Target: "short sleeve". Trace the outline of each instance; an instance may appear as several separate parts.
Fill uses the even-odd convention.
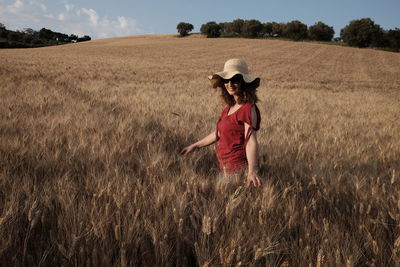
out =
[[[246,123],[249,125],[256,131],[260,129],[260,125],[261,119],[260,112],[258,108],[255,104],[246,104],[243,108],[237,115],[238,121]],[[253,106],[255,107],[256,115],[257,119],[255,125],[253,125],[251,118],[251,110]]]

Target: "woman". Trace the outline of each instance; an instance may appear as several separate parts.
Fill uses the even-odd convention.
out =
[[[197,148],[205,147],[218,141],[217,156],[221,171],[225,174],[239,174],[247,169],[246,187],[252,184],[255,186],[261,186],[261,180],[257,173],[258,169],[258,159],[257,155],[258,147],[256,132],[259,128],[261,118],[259,110],[255,104],[258,100],[256,94],[256,88],[259,86],[260,78],[249,74],[247,65],[245,61],[241,59],[230,59],[225,63],[223,72],[218,72],[208,77],[213,88],[221,88],[221,96],[227,105],[222,112],[217,125],[217,129],[201,140],[186,147],[181,152],[184,156]]]

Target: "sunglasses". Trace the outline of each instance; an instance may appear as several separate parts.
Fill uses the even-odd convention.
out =
[[[242,79],[242,77],[240,75],[236,75],[231,78],[229,79],[222,79],[222,82],[225,83],[229,83],[229,82],[233,83],[237,84],[235,83],[240,83]]]

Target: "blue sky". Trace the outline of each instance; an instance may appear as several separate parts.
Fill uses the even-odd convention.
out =
[[[79,1],[75,0],[0,0],[0,20],[8,29],[19,30],[26,28],[38,30],[44,27],[67,34],[90,35],[93,39],[144,34],[176,33],[176,25],[182,21],[194,24],[194,32],[198,32],[201,25],[209,21],[214,21],[218,22],[231,21],[237,18],[248,19],[257,19],[263,22],[273,21],[280,22],[286,22],[298,19],[309,26],[320,20],[334,27],[336,37],[340,34],[340,29],[354,19],[369,17],[385,29],[400,28],[400,0],[338,0],[334,1],[314,0],[255,0],[251,1],[223,0],[196,0],[116,0],[112,1],[96,0]]]

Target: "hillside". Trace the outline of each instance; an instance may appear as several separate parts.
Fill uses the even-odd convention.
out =
[[[366,265],[391,266],[400,264],[400,123],[400,54],[380,51],[301,42],[249,39],[176,38],[172,35],[151,35],[99,40],[53,47],[29,49],[0,50],[0,234],[0,262],[6,265],[44,265],[135,266],[140,264],[162,266],[248,265],[253,266],[362,266]],[[214,146],[201,149],[184,158],[178,155],[180,149],[212,132],[223,106],[218,97],[219,93],[209,87],[207,76],[221,69],[228,58],[243,58],[248,62],[251,72],[261,77],[258,106],[262,115],[261,129],[258,133],[260,172],[265,181],[262,189],[243,189],[234,185],[222,191],[214,186],[217,173]]]

